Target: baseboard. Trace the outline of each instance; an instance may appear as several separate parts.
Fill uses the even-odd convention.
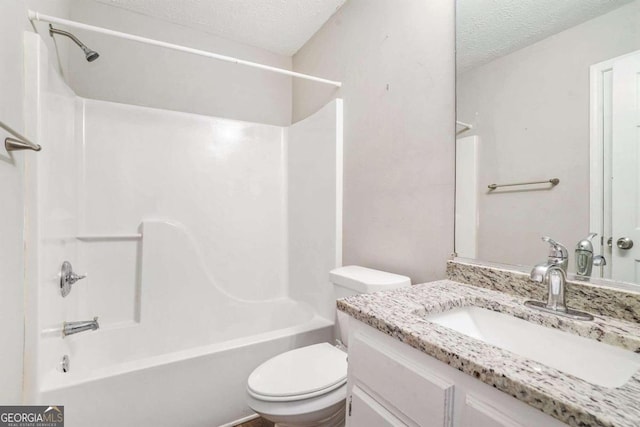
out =
[[[218,427],[234,427],[240,424],[259,418],[259,414],[252,414],[252,415],[244,417],[240,419],[224,424]]]

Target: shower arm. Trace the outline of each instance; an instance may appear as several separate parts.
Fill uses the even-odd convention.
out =
[[[73,34],[69,32],[62,30],[54,28],[50,22],[49,27],[49,33],[52,38],[55,34],[64,36],[69,38],[76,44],[80,47],[85,54],[87,61],[91,62],[95,60],[99,57],[98,53],[89,48],[83,43]]]
[[[49,28],[49,33],[52,38],[54,34],[56,34],[66,36],[76,43],[79,47],[83,48],[87,47],[74,35],[66,31],[54,28],[50,23]]]

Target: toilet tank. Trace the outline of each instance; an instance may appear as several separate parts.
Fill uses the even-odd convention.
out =
[[[329,273],[330,279],[334,286],[336,298],[337,299],[358,294],[369,293],[386,290],[390,290],[410,286],[411,282],[409,277],[359,266],[352,265],[334,269]]]
[[[337,268],[329,272],[330,280],[334,286],[336,299],[342,298],[359,294],[396,289],[410,286],[411,282],[409,277],[353,265]],[[349,316],[342,312],[337,311],[336,334],[337,338],[346,346],[348,346],[348,330]]]

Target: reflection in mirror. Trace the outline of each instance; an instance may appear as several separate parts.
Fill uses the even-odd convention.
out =
[[[588,277],[610,278],[640,284],[640,0],[457,0],[456,244],[457,256],[493,262],[530,266],[546,259],[548,245],[541,241],[541,236],[550,236],[568,247],[570,259],[569,271]]]

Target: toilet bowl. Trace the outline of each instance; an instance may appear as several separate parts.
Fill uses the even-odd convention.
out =
[[[250,408],[264,418],[273,422],[279,427],[337,427],[344,426],[345,422],[347,367],[347,355],[345,351],[328,343],[321,343],[295,349],[278,355],[264,362],[250,374],[247,384],[247,403]],[[357,266],[348,266],[332,270],[330,276],[335,288],[337,298],[363,293],[394,289],[410,285],[410,278]],[[338,338],[346,343],[348,322],[338,312]]]
[[[322,343],[296,349],[276,356],[261,365],[250,375],[247,386],[249,406],[256,412],[279,426],[341,426],[344,422],[344,414],[346,394],[347,356],[345,352],[327,343]]]

